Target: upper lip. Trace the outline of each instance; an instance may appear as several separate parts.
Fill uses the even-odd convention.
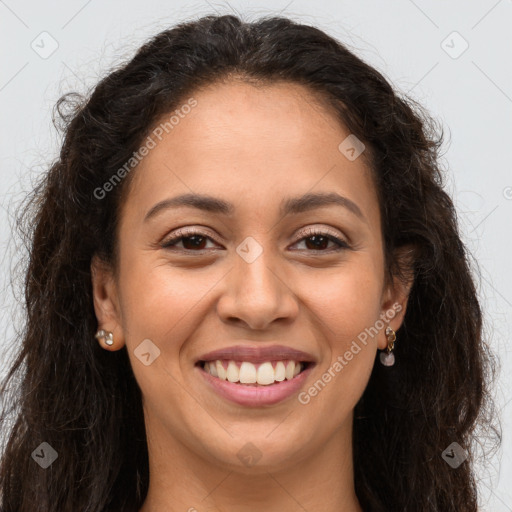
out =
[[[315,362],[315,358],[311,354],[282,345],[275,345],[264,347],[257,347],[245,345],[239,345],[218,349],[204,354],[198,358],[198,361],[227,360],[244,361],[255,363],[261,363],[276,360],[292,360],[302,362]]]

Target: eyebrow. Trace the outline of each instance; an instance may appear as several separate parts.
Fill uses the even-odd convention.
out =
[[[340,195],[331,191],[330,193],[307,193],[301,196],[292,198],[287,198],[281,202],[280,213],[282,217],[292,214],[296,214],[331,205],[336,205],[344,207],[364,221],[366,220],[361,210],[356,203],[346,197]],[[173,208],[185,206],[194,208],[211,213],[222,214],[230,216],[234,214],[235,208],[233,204],[218,198],[206,195],[188,193],[163,200],[154,205],[146,214],[144,218],[144,223],[162,211]]]

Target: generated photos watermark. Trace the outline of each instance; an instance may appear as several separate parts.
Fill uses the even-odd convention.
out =
[[[162,140],[164,133],[168,134],[179,124],[180,120],[184,118],[197,104],[197,100],[192,97],[179,108],[174,111],[167,121],[160,123],[157,127],[153,129],[150,135],[146,138],[144,143],[132,155],[125,164],[116,171],[101,187],[97,187],[93,193],[96,199],[101,200],[118,185],[127,174],[137,166],[150,151],[156,147],[158,142]]]
[[[347,349],[343,355],[338,356],[336,360],[307,391],[300,392],[297,399],[301,404],[305,405],[309,404],[312,398],[318,395],[333,378],[342,371],[345,366],[353,359],[354,355],[358,354],[362,349],[361,344],[366,346],[369,339],[374,338],[385,327],[387,322],[392,319],[402,310],[402,306],[398,303],[394,303],[392,307],[380,315],[379,319],[375,322],[373,326],[364,329],[352,342],[351,346]]]

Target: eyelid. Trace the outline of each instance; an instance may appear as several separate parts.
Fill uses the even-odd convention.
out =
[[[296,242],[301,240],[305,237],[317,235],[328,235],[332,237],[341,242],[348,244],[348,242],[345,237],[337,232],[326,226],[310,226],[301,229],[298,233],[296,238]]]

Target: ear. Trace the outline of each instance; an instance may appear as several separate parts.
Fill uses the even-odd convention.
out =
[[[98,329],[102,329],[113,333],[114,344],[110,346],[104,343],[104,340],[98,340],[102,348],[109,350],[118,350],[124,346],[124,337],[122,328],[117,286],[112,268],[98,256],[94,255],[91,261],[91,271],[92,287],[94,308],[98,324]]]
[[[396,250],[395,255],[396,260],[400,269],[400,275],[391,277],[384,288],[382,296],[381,313],[380,317],[384,320],[385,324],[390,326],[396,332],[401,326],[405,316],[409,297],[414,281],[414,264],[416,252],[415,247],[411,245],[407,245]],[[388,344],[384,328],[378,338],[378,348],[384,350]]]

